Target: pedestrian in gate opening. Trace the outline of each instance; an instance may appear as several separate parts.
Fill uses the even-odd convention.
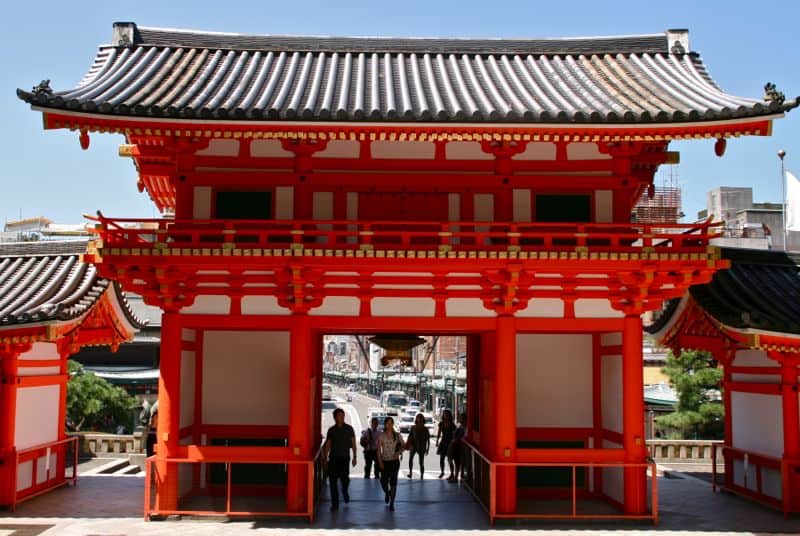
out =
[[[425,425],[424,414],[418,413],[415,418],[415,424],[411,429],[406,443],[406,447],[409,451],[409,467],[408,478],[412,478],[413,474],[413,466],[414,456],[417,455],[419,461],[420,475],[420,479],[424,479],[424,456],[428,453],[430,444],[430,433]]]
[[[454,436],[455,428],[452,412],[446,408],[442,413],[442,417],[439,424],[436,441],[437,453],[440,457],[440,473],[439,478],[444,478],[445,462],[447,458],[451,478],[454,474],[454,467],[452,458],[448,456],[448,450]]]
[[[464,453],[464,444],[466,433],[466,428],[467,416],[465,412],[459,415],[458,426],[455,431],[451,442],[448,448],[448,456],[451,460],[455,468],[455,473],[448,478],[448,482],[458,482],[459,478],[463,478],[462,472]]]
[[[364,450],[365,467],[364,478],[369,480],[371,470],[374,463],[374,479],[380,478],[380,470],[377,457],[378,439],[380,432],[379,427],[379,421],[376,417],[372,417],[369,427],[362,432],[360,443]]]
[[[350,462],[349,451],[352,450],[352,465],[356,466],[357,460],[355,433],[352,427],[344,422],[345,414],[341,408],[336,408],[333,412],[335,424],[328,429],[325,442],[323,446],[323,456],[327,461],[331,500],[331,511],[337,510],[339,505],[338,481],[341,480],[342,494],[345,503],[349,503],[349,470],[348,463]]]
[[[382,488],[385,494],[385,502],[389,505],[389,509],[393,512],[397,488],[398,474],[404,448],[404,444],[401,435],[394,430],[394,422],[392,417],[387,417],[384,422],[384,430],[379,436],[378,459],[380,464],[381,474],[381,482]]]

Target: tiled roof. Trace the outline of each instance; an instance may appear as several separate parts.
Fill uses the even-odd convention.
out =
[[[438,39],[257,36],[143,28],[131,23],[116,23],[114,43],[100,47],[94,63],[77,88],[53,92],[46,83],[30,91],[17,90],[23,101],[46,108],[113,115],[217,120],[380,121],[563,123],[663,123],[755,117],[782,112],[797,106],[797,100],[743,98],[726,94],[713,82],[698,54],[688,51],[688,37],[684,30],[643,36],[560,39]]]
[[[775,332],[800,334],[800,256],[777,251],[751,250],[735,248],[722,248],[722,257],[731,260],[731,268],[717,272],[710,283],[691,287],[689,291],[692,299],[716,320],[730,327],[740,329],[756,329]],[[647,330],[652,333],[660,331],[678,311],[678,300],[674,300]]]
[[[107,279],[98,276],[94,266],[81,261],[80,256],[86,249],[86,241],[68,241],[64,242],[41,242],[0,244],[0,327],[48,321],[70,320],[79,317],[88,311],[110,287],[117,297],[128,322],[135,328],[141,327],[142,323],[132,312],[118,286]]]

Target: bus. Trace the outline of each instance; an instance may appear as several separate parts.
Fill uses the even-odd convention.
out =
[[[381,395],[380,404],[389,414],[398,415],[404,406],[408,405],[409,397],[402,391],[384,391]]]

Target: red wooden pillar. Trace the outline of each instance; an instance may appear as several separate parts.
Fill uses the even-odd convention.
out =
[[[178,468],[176,464],[166,462],[167,458],[178,456],[180,433],[180,388],[181,366],[181,322],[179,313],[165,311],[162,317],[158,403],[157,439],[156,450],[156,464],[158,475],[156,490],[156,510],[167,511],[178,509]]]
[[[289,417],[289,446],[292,456],[299,460],[309,460],[312,455],[312,424],[315,418],[311,394],[317,381],[313,374],[316,368],[313,364],[314,337],[310,327],[310,322],[307,314],[296,314],[293,319],[290,335],[290,363],[289,382],[290,386]],[[287,489],[287,506],[289,511],[302,512],[308,510],[308,473],[307,466],[299,464],[290,464],[288,468]]]
[[[795,470],[800,467],[800,412],[798,396],[798,371],[797,362],[788,358],[788,354],[784,354],[784,360],[781,365],[782,381],[782,412],[783,418],[784,460],[788,465],[788,474],[784,476],[785,486],[783,490],[784,512],[800,511],[800,476]]]
[[[15,352],[0,352],[0,505],[9,505],[16,483],[14,478],[15,474],[13,455],[15,444],[16,406],[17,390],[17,369],[16,360],[19,354]]]
[[[68,381],[59,384],[58,432],[57,440],[61,441],[67,439],[66,427],[67,391]],[[67,458],[67,447],[63,445],[54,449],[57,454],[56,463],[56,478],[62,481],[65,477]],[[61,361],[59,369],[62,377],[67,377],[68,373],[68,361],[70,354],[69,352],[59,352]]]
[[[646,458],[646,448],[644,438],[643,364],[642,357],[642,321],[639,315],[628,315],[624,318],[623,329],[623,353],[622,372],[623,394],[623,444],[626,462],[644,462]],[[646,470],[642,468],[625,468],[624,473],[624,506],[626,513],[646,513],[647,492],[646,483]]]
[[[507,462],[515,460],[517,431],[516,404],[516,329],[515,318],[509,314],[497,317],[496,332],[495,377],[494,400],[495,410],[493,415],[496,422],[494,446],[494,460]],[[512,513],[517,510],[516,467],[497,467],[496,494],[497,513]]]
[[[471,335],[466,337],[466,364],[467,372],[466,385],[467,387],[466,391],[467,403],[466,407],[467,415],[467,426],[468,438],[473,444],[477,444],[479,435],[480,426],[479,403],[480,369],[480,341],[478,336]]]
[[[724,363],[723,374],[723,390],[724,420],[725,426],[724,447],[733,447],[732,401],[732,393],[730,387],[732,380],[731,368],[735,357],[735,351],[733,351]],[[732,488],[734,481],[734,474],[733,461],[730,456],[723,456],[724,466],[724,477],[725,485]]]

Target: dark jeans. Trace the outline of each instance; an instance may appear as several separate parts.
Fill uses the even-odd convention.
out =
[[[398,475],[400,464],[400,460],[393,460],[389,461],[383,461],[383,469],[381,475],[381,485],[384,492],[389,495],[389,497],[391,502],[393,505],[396,494]]]
[[[349,471],[350,461],[349,457],[330,457],[328,464],[328,473],[330,488],[330,493],[332,506],[338,506],[339,502],[339,497],[337,481],[341,479],[342,493],[345,501],[349,501]]]
[[[374,477],[379,479],[380,475],[380,470],[379,465],[377,459],[377,450],[364,450],[365,469],[364,478],[369,479],[371,470],[374,466]]]
[[[420,472],[421,475],[424,474],[424,463],[425,453],[414,450],[411,450],[409,454],[409,473],[412,473],[413,469],[413,463],[415,455],[418,456]]]

